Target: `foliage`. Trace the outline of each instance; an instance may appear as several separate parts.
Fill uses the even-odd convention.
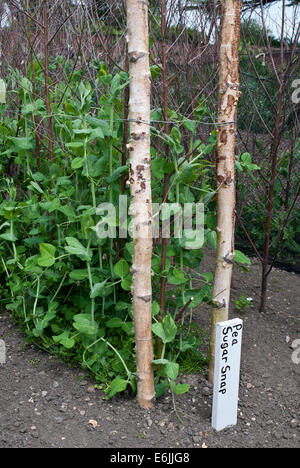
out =
[[[300,182],[299,174],[295,169],[291,170],[289,167],[293,161],[292,167],[297,169],[300,159],[300,141],[297,137],[292,155],[291,150],[287,150],[278,156],[278,176],[275,182],[274,191],[274,213],[272,217],[271,230],[271,238],[272,240],[270,250],[273,255],[279,247],[279,252],[281,259],[283,252],[286,261],[293,265],[295,258],[295,254],[299,256],[300,250],[299,242],[300,224],[300,219],[299,210],[295,209],[292,212],[287,224],[284,226],[288,210],[297,192]],[[250,175],[248,185],[240,182],[238,187],[239,193],[240,204],[244,205],[243,214],[244,224],[258,250],[262,253],[264,244],[265,208],[267,204],[268,196],[265,190],[261,190],[261,186],[260,179],[255,177],[249,171],[249,167],[258,170],[258,166],[252,164],[250,153],[245,153],[237,159],[236,166],[242,177],[244,173]],[[267,167],[267,159],[268,155],[266,150],[266,155],[262,158],[263,164],[260,170],[264,170],[268,177],[271,169]],[[249,191],[256,194],[257,200],[255,204],[251,203],[243,203],[247,198]],[[239,239],[249,242],[240,226],[237,231]],[[278,235],[281,231],[283,225],[282,241],[278,244]],[[260,146],[260,141],[257,137],[256,144]],[[245,161],[249,161],[246,169],[245,165]],[[289,192],[286,190],[289,186]]]
[[[254,300],[252,298],[241,295],[239,299],[235,301],[236,307],[241,313],[243,313],[247,310],[246,309],[254,307],[252,301]]]
[[[35,93],[29,70],[27,79],[12,69],[7,88],[7,104],[1,105],[1,118],[0,130],[2,158],[0,188],[3,200],[0,205],[0,260],[2,297],[18,322],[22,324],[29,341],[34,341],[50,352],[78,362],[92,373],[98,382],[106,384],[108,398],[128,388],[136,390],[135,374],[133,316],[129,293],[131,286],[132,239],[125,240],[124,255],[120,251],[120,241],[107,237],[99,240],[96,228],[100,225],[109,230],[119,229],[118,198],[121,192],[122,173],[128,175],[128,166],[120,166],[123,122],[118,116],[122,114],[122,92],[128,84],[128,76],[123,71],[112,77],[101,64],[93,88],[90,82],[82,80],[80,71],[70,74],[65,63],[67,85],[61,81],[52,88],[51,101],[55,139],[53,165],[49,160],[47,132],[42,130],[46,117],[44,101],[35,95],[43,92],[44,80],[39,64],[35,63]],[[153,262],[153,279],[154,291],[158,291],[161,275],[166,275],[169,284],[166,308],[168,312],[161,324],[157,319],[159,308],[157,301],[153,302],[153,332],[155,337],[161,337],[164,344],[163,362],[154,361],[157,368],[156,379],[158,396],[168,385],[177,395],[188,389],[175,383],[180,367],[178,361],[184,362],[184,353],[199,355],[198,349],[201,344],[201,333],[193,327],[192,314],[194,308],[211,299],[212,276],[207,273],[200,274],[196,272],[203,255],[204,242],[212,243],[214,230],[214,214],[208,208],[205,227],[205,238],[197,250],[185,249],[188,238],[172,239],[168,246],[166,271],[160,272],[161,250],[159,243],[155,243]],[[169,174],[172,186],[167,201],[179,203],[209,201],[214,192],[207,182],[211,164],[204,158],[215,146],[215,134],[205,144],[194,138],[196,127],[192,120],[184,122],[185,131],[190,131],[190,148],[197,148],[188,161],[184,160],[185,148],[181,143],[180,114],[169,111],[174,124],[170,135],[165,135],[158,125],[152,127],[153,141],[164,140],[169,146],[172,160],[164,161],[154,143],[152,148],[153,170],[153,202],[161,203],[162,196],[162,180],[165,173]],[[110,213],[97,213],[98,204],[112,200],[118,213],[115,221]],[[177,322],[176,316],[192,296],[187,312],[189,316],[188,325],[184,323],[184,316]],[[20,111],[12,109],[13,97],[19,104]],[[39,168],[37,156],[36,134],[39,139]],[[161,109],[155,109],[152,116],[161,116]],[[96,90],[102,89],[100,100],[96,100]],[[12,168],[16,174],[14,178],[10,174]]]

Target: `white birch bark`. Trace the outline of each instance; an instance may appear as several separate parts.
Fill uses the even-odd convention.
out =
[[[130,157],[130,177],[132,228],[134,240],[134,252],[132,269],[133,281],[132,287],[136,346],[137,372],[137,398],[140,406],[146,409],[152,407],[155,396],[153,370],[152,307],[151,263],[152,255],[152,216],[150,140],[150,100],[151,80],[149,61],[148,16],[148,3],[143,0],[127,0],[127,24],[130,83],[129,115],[130,123],[130,138],[128,146]]]
[[[209,381],[213,383],[214,375],[215,343],[216,323],[228,320],[229,306],[232,274],[234,259],[235,200],[235,155],[236,133],[236,112],[239,95],[239,62],[238,53],[240,30],[240,19],[242,3],[240,0],[222,0],[222,12],[220,37],[219,76],[218,130],[216,170],[217,182],[217,241],[216,262],[214,280],[211,331],[210,361],[209,370]]]

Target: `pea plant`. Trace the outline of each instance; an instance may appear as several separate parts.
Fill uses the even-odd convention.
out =
[[[44,79],[39,64],[35,62],[35,85],[33,89],[30,71],[25,78],[12,69],[7,85],[6,102],[1,104],[0,140],[2,157],[0,188],[3,197],[0,206],[0,261],[2,301],[26,333],[28,340],[52,353],[77,363],[90,372],[109,398],[126,389],[136,393],[134,325],[130,292],[133,242],[129,235],[123,244],[114,236],[98,237],[97,228],[103,225],[108,233],[116,232],[121,226],[118,201],[120,195],[129,195],[129,188],[122,189],[122,179],[129,179],[129,164],[122,165],[123,113],[123,91],[128,85],[128,75],[124,71],[111,76],[103,64],[95,63],[93,83],[83,80],[81,70],[71,74],[65,63],[65,81],[52,86],[51,103],[54,136],[54,162],[50,162],[47,129],[47,113],[42,94]],[[166,135],[158,122],[152,124],[152,190],[154,203],[205,203],[204,236],[193,251],[188,248],[188,237],[169,237],[167,249],[166,269],[161,271],[161,238],[154,239],[152,326],[156,349],[158,339],[162,342],[162,351],[153,360],[157,397],[170,388],[173,395],[187,392],[188,385],[175,383],[180,371],[189,360],[204,368],[207,360],[200,352],[204,332],[194,323],[193,316],[203,302],[211,302],[212,273],[199,270],[205,243],[216,246],[214,203],[215,191],[211,183],[212,165],[206,157],[215,147],[216,136],[214,131],[205,143],[197,139],[197,123],[190,119],[181,124],[184,117],[169,110],[173,123],[171,133]],[[166,313],[161,319],[157,292],[162,278],[167,278]],[[159,227],[169,217],[172,231],[176,222],[176,212],[157,212]],[[99,213],[97,206],[108,202],[115,206],[116,215]],[[164,201],[162,182],[167,173],[171,187]],[[166,161],[159,150],[161,141],[168,145],[170,158]],[[163,120],[161,108],[152,111],[153,122]],[[183,144],[183,132],[188,135],[189,147]]]

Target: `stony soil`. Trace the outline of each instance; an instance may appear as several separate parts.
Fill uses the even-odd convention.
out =
[[[300,349],[292,349],[294,341],[299,338],[300,276],[275,269],[270,280],[268,312],[264,315],[258,314],[259,266],[254,262],[250,274],[235,268],[233,283],[231,317],[241,317],[244,321],[238,425],[219,432],[213,430],[210,423],[212,396],[212,389],[203,375],[181,376],[181,380],[192,384],[189,393],[176,397],[176,407],[180,421],[174,412],[170,394],[156,402],[155,408],[147,412],[138,408],[134,399],[116,397],[106,402],[103,392],[94,389],[93,384],[81,369],[74,369],[32,346],[23,349],[24,337],[11,321],[8,313],[4,312],[0,315],[0,338],[5,341],[7,349],[7,363],[0,366],[0,448],[65,448],[138,448],[181,448],[270,447],[295,448],[300,446]],[[234,310],[234,302],[242,295],[253,297],[253,308],[241,313]],[[195,320],[204,328],[209,329],[209,308],[204,307],[196,313]]]

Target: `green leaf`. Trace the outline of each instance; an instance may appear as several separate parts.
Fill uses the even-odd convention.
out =
[[[153,317],[159,314],[160,310],[160,306],[158,302],[157,301],[153,301],[152,304],[152,317]]]
[[[112,95],[114,95],[117,91],[120,85],[121,79],[120,75],[118,74],[116,74],[112,80],[110,86],[110,90]]]
[[[164,172],[167,174],[173,174],[174,170],[175,172],[175,167],[174,163],[173,163],[169,161],[165,161]]]
[[[92,162],[91,165],[89,160],[89,175],[92,177],[98,177],[102,175],[108,163],[108,155],[106,154],[100,158],[95,162]],[[88,174],[83,174],[86,175]]]
[[[175,248],[173,247],[175,246],[169,245],[168,244],[166,251],[166,255],[171,257],[176,256],[177,252]]]
[[[252,163],[252,158],[251,156],[247,151],[240,156],[241,165],[240,163],[238,163],[243,169],[243,166],[250,171],[260,170],[260,167],[255,164]]]
[[[171,315],[166,315],[163,320],[162,323],[164,328],[165,334],[165,341],[163,342],[170,342],[174,340],[177,332],[177,327],[175,323],[173,317],[172,319]]]
[[[100,127],[96,127],[98,128],[93,129],[92,133],[91,133],[89,138],[88,141],[92,140],[93,139],[99,138],[102,139],[104,138],[104,134],[102,129]]]
[[[73,326],[81,333],[88,336],[94,336],[96,335],[98,330],[98,326],[96,322],[92,320],[90,315],[86,314],[78,314],[73,317],[74,321]]]
[[[122,279],[121,284],[122,289],[126,291],[130,291],[132,286],[132,277],[128,275],[127,277]]]
[[[152,269],[156,274],[160,274],[162,273],[166,274],[169,272],[171,265],[170,259],[168,258],[166,259],[166,263],[165,270],[163,273],[161,270],[161,258],[159,257],[153,257],[152,260]]]
[[[151,77],[151,78],[153,81],[156,77],[160,75],[162,68],[157,65],[154,65],[150,67]]]
[[[261,169],[260,166],[250,163],[252,164],[248,164],[247,167],[247,169],[250,171],[260,170]]]
[[[212,272],[208,272],[206,273],[202,273],[201,275],[207,282],[212,283],[213,281],[213,274]]]
[[[187,280],[185,277],[183,272],[177,269],[173,269],[173,270],[168,276],[168,282],[175,285],[184,284]]]
[[[54,342],[59,343],[65,347],[65,348],[70,349],[75,345],[75,341],[73,338],[69,338],[69,332],[67,331],[65,331],[59,335],[55,336],[52,337]]]
[[[44,101],[41,99],[37,99],[37,100],[31,103],[27,104],[22,107],[22,113],[25,115],[31,114],[45,109]]]
[[[173,389],[174,392],[178,395],[184,394],[185,393],[189,391],[190,385],[188,384],[177,384]]]
[[[181,240],[180,245],[185,248],[188,249],[192,249],[196,250],[197,249],[201,249],[203,246],[205,241],[204,236],[199,236],[199,232],[194,229],[185,229],[184,232],[184,236]]]
[[[24,92],[25,93],[31,93],[33,90],[31,81],[28,78],[24,77],[23,77],[20,82],[20,87]]]
[[[161,158],[157,158],[152,161],[151,168],[153,176],[154,176],[159,179],[162,179],[164,176],[165,159]]]
[[[130,336],[134,334],[134,327],[133,322],[126,322],[125,324],[125,321],[122,325],[122,329]]]
[[[105,391],[107,394],[107,398],[111,398],[112,397],[116,394],[121,392],[125,390],[127,386],[127,381],[118,377],[116,377]]]
[[[33,187],[36,190],[41,194],[45,193],[44,192],[41,188],[37,182],[33,181],[31,181],[29,185],[29,187]]]
[[[56,249],[53,245],[46,243],[42,243],[39,245],[40,249],[40,255],[38,259],[38,265],[44,267],[51,267],[55,262],[55,255]]]
[[[72,270],[74,271],[70,272],[69,276],[72,280],[76,281],[80,281],[88,278],[88,271],[85,269],[78,269],[76,270]]]
[[[165,341],[165,332],[162,323],[154,323],[152,326],[152,332],[163,340],[164,343]]]
[[[128,80],[124,83],[120,84],[121,76],[121,74],[119,74],[114,77],[111,83],[111,93],[114,97],[118,95],[122,89],[123,89],[128,86],[129,82],[129,80]]]
[[[251,265],[251,260],[244,254],[240,251],[239,250],[235,250],[234,257],[236,262],[239,263],[244,264]]]
[[[252,162],[252,160],[251,155],[247,152],[246,152],[242,154],[240,158],[243,163],[247,165]]]
[[[75,135],[79,135],[79,137],[85,138],[89,135],[91,134],[92,130],[93,129],[86,128],[84,129],[75,129],[74,132]]]
[[[161,338],[164,344],[165,343],[172,342],[174,339],[177,333],[177,327],[173,319],[170,315],[166,315],[161,323],[155,323],[152,325],[152,329],[153,333]]]
[[[130,306],[131,305],[127,303],[122,301],[121,301],[117,302],[117,303],[115,307],[116,311],[119,311],[128,309]]]
[[[76,215],[72,207],[71,207],[67,205],[63,205],[65,206],[61,206],[57,209],[61,212],[67,217],[71,220],[75,219]]]
[[[34,149],[34,147],[33,140],[30,139],[26,137],[9,137],[10,141],[20,150],[30,150]]]
[[[158,398],[164,394],[168,387],[168,383],[165,381],[163,381],[158,384],[155,385],[155,392],[156,398]]]
[[[126,166],[120,166],[113,172],[111,176],[107,177],[106,180],[109,184],[110,183],[117,181],[124,172],[128,171],[128,167]]]
[[[82,141],[76,141],[78,142],[74,142],[66,143],[65,145],[67,148],[74,149],[82,148],[84,146],[84,142]]]
[[[165,373],[168,378],[172,380],[176,380],[177,377],[179,372],[179,364],[174,362],[168,362],[165,366]]]
[[[211,153],[211,152],[214,148],[215,147],[215,143],[212,143],[212,144],[205,146],[202,151],[202,155],[205,155]]]
[[[114,265],[114,272],[116,276],[120,278],[124,278],[128,274],[130,269],[128,264],[125,259],[120,259],[118,263]]]
[[[243,168],[239,161],[236,160],[235,162],[235,166],[236,168],[239,172],[243,172]]]
[[[217,236],[216,231],[212,231],[212,230],[208,232],[207,236],[207,240],[210,246],[215,250],[216,250],[217,246]]]
[[[181,133],[177,126],[176,128],[175,126],[174,126],[171,131],[170,134],[174,141],[178,144],[180,144],[181,140]]]
[[[42,320],[37,321],[35,327],[32,331],[33,335],[36,337],[42,337],[44,333],[44,329],[48,326],[48,321],[45,321],[44,319]]]
[[[46,202],[40,202],[40,205],[42,209],[51,213],[56,210],[60,207],[61,203],[59,198],[55,198],[54,200]]]
[[[56,181],[56,185],[59,186],[67,186],[72,185],[72,182],[68,176],[61,176],[63,177],[58,177]]]
[[[71,164],[71,168],[75,170],[78,169],[79,169],[83,166],[84,162],[84,158],[80,157],[76,157],[72,162]]]
[[[92,256],[91,252],[82,245],[76,238],[72,237],[66,237],[66,241],[68,245],[68,246],[65,247],[65,249],[69,254],[78,256],[79,258],[83,260],[90,261]]]
[[[11,206],[5,206],[7,207],[3,207],[4,213],[4,217],[7,219],[11,219],[17,217],[19,213],[19,209],[15,207]]]
[[[66,102],[65,105],[65,112],[68,114],[74,115],[78,115],[78,111],[74,105],[68,102]]]
[[[106,284],[107,280],[104,281],[100,283],[96,283],[93,287],[90,294],[90,298],[93,299],[100,296],[101,297]]]
[[[107,327],[112,328],[118,328],[123,326],[124,322],[120,318],[116,317],[110,319],[106,324]]]
[[[9,231],[8,232],[1,234],[0,237],[1,239],[11,242],[16,242],[18,239],[14,234]]]
[[[25,264],[25,271],[38,274],[42,272],[42,269],[38,267],[38,255],[34,255],[36,256],[29,257],[26,259]]]
[[[161,359],[156,359],[152,361],[153,364],[160,365],[164,365],[170,362],[168,360],[164,358],[159,358]]]
[[[194,134],[196,131],[198,123],[196,121],[190,120],[185,120],[183,124],[184,127],[189,131]]]
[[[197,172],[194,166],[192,165],[193,166],[188,166],[184,167],[179,176],[177,179],[177,183],[187,183],[189,184],[196,180],[198,177]]]

